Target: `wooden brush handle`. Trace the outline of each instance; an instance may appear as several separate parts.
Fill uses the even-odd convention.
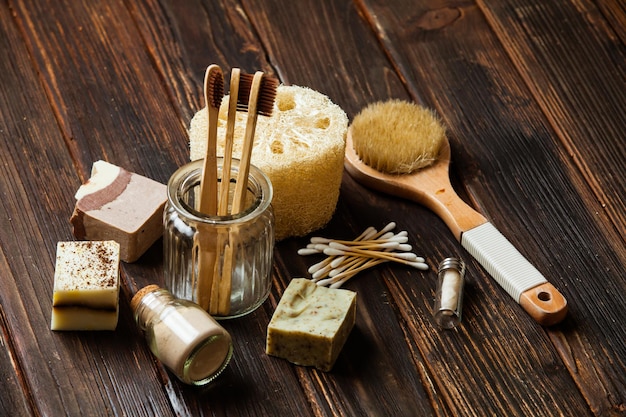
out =
[[[250,93],[250,97],[248,105],[248,117],[244,134],[241,156],[233,201],[232,214],[236,214],[243,210],[244,206],[247,188],[249,171],[256,126],[258,116],[257,107],[263,72],[257,71],[254,76]]]
[[[227,117],[227,123],[224,141],[224,151],[222,169],[222,176],[220,186],[218,208],[218,215],[223,216],[228,214],[229,195],[231,174],[234,136],[237,108],[237,99],[239,92],[240,72],[240,68],[233,68],[231,72],[229,102]]]
[[[196,302],[199,305],[205,310],[209,311],[211,304],[211,292],[214,278],[213,271],[217,258],[215,237],[206,229],[201,233],[197,233],[194,239],[194,246],[192,252],[192,265],[197,266],[192,269],[192,287],[195,292]]]
[[[204,83],[204,92],[208,122],[206,151],[203,166],[200,188],[200,194],[199,211],[205,214],[212,215],[217,215],[218,196],[217,189],[218,185],[217,174],[216,147],[217,143],[217,128],[219,111],[219,107],[217,101],[221,102],[223,94],[223,89],[219,88],[219,92],[214,80],[216,77],[223,81],[221,68],[217,64],[212,64],[207,68]]]

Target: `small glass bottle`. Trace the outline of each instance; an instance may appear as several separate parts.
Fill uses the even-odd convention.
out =
[[[196,210],[199,194],[203,160],[198,160],[182,166],[170,178],[167,189],[168,199],[164,213],[164,244],[165,286],[177,297],[195,302],[217,319],[240,317],[253,311],[265,301],[270,292],[274,242],[274,217],[271,203],[273,191],[269,178],[255,166],[250,165],[246,202],[242,211],[235,215],[209,216]],[[230,179],[237,176],[239,161],[233,158]],[[222,158],[218,158],[218,178],[222,178]],[[231,184],[230,201],[235,186]]]
[[[461,321],[462,313],[465,265],[462,260],[455,258],[446,258],[439,264],[437,288],[433,313],[435,322],[443,329],[451,329],[457,326]]]
[[[177,299],[168,291],[156,285],[149,285],[139,290],[131,300],[131,306],[136,322],[145,335],[150,350],[160,361],[184,383],[195,385],[204,385],[214,380],[228,365],[233,353],[232,339],[228,332],[222,327],[204,310],[194,303],[184,300]]]

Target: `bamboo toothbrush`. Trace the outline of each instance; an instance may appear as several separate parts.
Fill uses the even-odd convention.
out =
[[[222,262],[215,261],[213,276],[220,279],[214,278],[211,284],[210,292],[209,313],[213,315],[227,315],[230,306],[223,301],[220,305],[220,287],[223,280],[231,280],[232,270],[232,247],[226,234],[219,230],[218,232],[217,253],[222,253]],[[238,100],[229,100],[226,129],[224,143],[224,150],[221,179],[219,189],[217,211],[218,216],[225,216],[229,214],[229,199],[235,122],[238,104]],[[240,89],[240,68],[232,68],[231,73],[229,92],[229,97],[238,97]],[[230,294],[221,294],[221,299],[230,298]]]
[[[258,115],[271,116],[276,95],[277,84],[277,79],[266,77],[260,70],[254,74],[248,102],[248,117],[244,134],[242,150],[237,179],[235,188],[232,212],[234,214],[239,213],[244,207],[248,181],[249,169]]]
[[[237,110],[247,111],[250,89],[251,89],[252,75],[242,74],[240,68],[232,68],[231,73],[229,92],[229,103],[227,117],[227,123],[224,142],[224,151],[218,205],[218,215],[225,216],[230,214],[229,205],[229,200],[235,127]],[[217,248],[222,254],[222,262],[216,262],[213,276],[220,278],[213,280],[210,292],[209,314],[226,315],[230,312],[230,292],[232,276],[233,248],[228,235],[219,230]]]
[[[217,130],[219,108],[223,99],[224,89],[223,73],[218,65],[212,64],[206,70],[204,82],[204,93],[208,117],[208,124],[207,145],[201,178],[198,210],[202,213],[209,215],[217,215],[217,162],[216,158]],[[198,304],[206,310],[209,308],[212,283],[215,279],[212,273],[217,259],[217,250],[215,238],[208,233],[200,233],[195,244],[194,255],[197,262],[197,269],[193,275],[196,289]]]
[[[231,175],[232,157],[233,142],[237,102],[233,100],[229,100],[229,104],[227,118],[227,124],[224,142],[224,151],[222,169],[222,173],[219,192],[218,215],[223,216],[228,214],[228,209],[230,182]],[[231,70],[230,89],[229,97],[237,97],[239,89],[240,68],[234,68]]]
[[[404,143],[420,142],[426,139],[419,136],[421,127],[409,124],[425,109],[409,104],[399,109],[391,102],[377,103],[373,113],[364,113],[366,109],[356,116],[348,130],[346,141],[345,167],[351,176],[364,185],[376,190],[416,201],[436,213],[446,224],[460,243],[531,317],[540,324],[548,326],[560,322],[567,314],[567,301],[559,291],[533,266],[523,256],[487,219],[460,199],[451,186],[449,178],[450,147],[444,133],[437,159],[430,165],[416,170],[412,168],[391,173],[380,170],[392,171],[399,166],[393,166],[393,155],[401,156],[407,153],[400,147]],[[396,145],[391,146],[386,134],[390,129],[403,137],[391,138]],[[377,155],[389,152],[391,161],[380,161]]]
[[[218,214],[223,216],[229,214],[229,198],[232,162],[234,138],[234,133],[237,110],[242,111],[247,111],[253,75],[249,74],[242,74],[240,68],[233,68],[231,74],[229,92],[229,97],[234,99],[230,99],[227,116],[227,123],[224,144],[224,149],[222,173],[222,178],[220,184],[218,210]]]
[[[199,211],[205,214],[212,215],[217,215],[217,191],[218,187],[217,170],[217,158],[216,154],[217,142],[217,131],[219,110],[224,93],[224,82],[222,70],[218,65],[212,64],[207,68],[204,81],[204,93],[208,117],[208,125],[207,144],[202,172]]]
[[[244,135],[244,140],[241,159],[239,165],[232,205],[231,214],[238,214],[244,207],[248,181],[249,169],[258,115],[271,116],[276,95],[277,80],[265,77],[263,73],[259,71],[253,76],[249,74],[242,74],[238,71],[233,71],[234,79],[231,75],[231,86],[228,119],[225,142],[225,159],[232,159],[232,145],[236,110],[249,112]],[[231,285],[232,281],[233,248],[230,240],[225,239],[223,265],[218,288],[212,287],[212,303],[217,302],[217,310],[219,314],[226,315],[230,310]],[[222,176],[224,182],[224,172]]]

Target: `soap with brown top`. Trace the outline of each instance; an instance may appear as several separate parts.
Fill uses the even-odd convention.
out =
[[[76,242],[58,242],[57,247],[52,306],[51,330],[114,330],[117,325],[119,309],[119,251],[120,245],[114,241],[80,241]]]
[[[267,354],[285,359],[297,365],[312,366],[323,371],[330,371],[333,366],[355,323],[356,317],[356,293],[345,289],[332,289],[316,285],[313,281],[302,278],[297,278],[292,280],[286,289],[276,309],[268,326],[266,349]]]
[[[116,240],[120,245],[120,257],[123,262],[134,262],[162,236],[163,230],[162,216],[167,196],[166,186],[149,178],[136,174],[104,161],[98,161],[93,164],[90,180],[81,186],[75,196],[77,201],[70,222],[73,226],[73,232],[76,239],[97,241],[106,240]]]

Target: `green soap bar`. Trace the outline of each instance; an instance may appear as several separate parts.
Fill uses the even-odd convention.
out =
[[[356,293],[345,289],[331,289],[317,285],[309,279],[297,278],[292,280],[283,295],[268,326],[266,349],[267,354],[285,359],[297,365],[311,366],[326,372],[331,370],[356,320]]]

